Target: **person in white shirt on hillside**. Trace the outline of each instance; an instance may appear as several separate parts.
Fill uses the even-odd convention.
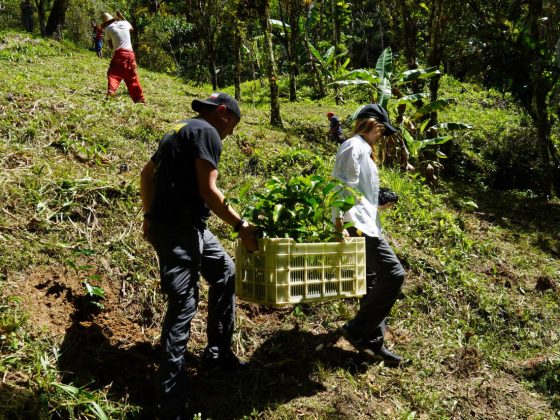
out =
[[[112,59],[107,73],[108,83],[107,96],[114,96],[122,80],[124,79],[129,93],[134,102],[145,103],[142,87],[140,83],[135,55],[133,49],[130,36],[130,32],[133,28],[129,22],[125,20],[121,13],[117,11],[117,17],[116,19],[108,13],[103,13],[102,17],[103,21],[102,25],[105,30],[105,38],[110,46],[114,51]]]
[[[389,366],[399,366],[404,359],[390,351],[383,345],[386,328],[385,320],[399,295],[405,276],[405,272],[394,252],[382,233],[378,209],[390,205],[379,206],[379,177],[377,167],[373,159],[375,147],[378,141],[384,137],[393,134],[397,131],[390,123],[387,111],[378,104],[370,104],[362,108],[356,117],[354,130],[350,138],[338,147],[333,175],[347,185],[360,191],[362,195],[361,200],[347,212],[340,214],[337,210],[333,210],[333,221],[338,232],[345,236],[365,236],[366,248],[366,269],[367,293],[360,302],[360,309],[354,318],[338,329],[338,333],[347,339],[363,356],[372,361],[382,361]],[[353,222],[353,227],[343,229],[346,222]]]

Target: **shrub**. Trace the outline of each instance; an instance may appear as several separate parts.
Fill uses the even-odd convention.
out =
[[[252,221],[260,230],[263,237],[276,238],[292,238],[299,242],[328,242],[336,239],[336,233],[331,219],[332,207],[344,212],[348,210],[355,204],[358,197],[358,192],[347,187],[338,180],[317,175],[294,177],[288,180],[274,177],[266,183],[264,192],[254,194],[243,213],[245,217]],[[242,196],[248,191],[241,191]]]

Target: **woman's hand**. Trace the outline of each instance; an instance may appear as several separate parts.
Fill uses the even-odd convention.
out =
[[[346,238],[350,236],[348,232],[344,227],[342,218],[336,218],[335,221],[335,226],[336,236],[335,234],[336,239],[340,242],[344,242]]]
[[[338,242],[345,242],[346,240],[346,238],[350,237],[349,233],[346,228],[341,231],[336,233],[336,238]]]
[[[384,210],[391,207],[396,203],[392,201],[390,202],[389,202],[383,205],[378,206],[378,209],[383,210]]]

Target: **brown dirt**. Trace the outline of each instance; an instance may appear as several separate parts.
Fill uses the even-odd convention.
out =
[[[157,348],[152,344],[158,340],[159,332],[156,328],[144,324],[140,305],[129,301],[123,293],[123,278],[102,276],[88,282],[105,290],[105,299],[99,301],[105,309],[96,308],[85,296],[83,278],[94,273],[84,272],[79,276],[72,271],[50,267],[42,267],[9,279],[3,293],[21,298],[21,307],[28,316],[28,328],[31,334],[42,337],[49,337],[60,346],[59,368],[63,374],[62,382],[84,385],[99,389],[109,387],[113,398],[121,400],[127,399],[142,404],[151,400],[151,382],[157,360]],[[130,384],[138,384],[134,389],[129,389]]]
[[[317,351],[317,347],[332,340],[332,335],[319,323],[296,319],[291,314],[292,308],[280,309],[239,302],[237,331],[243,338],[235,337],[235,352],[251,362],[249,370],[233,373],[223,372],[217,375],[204,369],[198,356],[205,342],[206,298],[201,298],[198,315],[193,322],[188,358],[189,388],[196,390],[190,397],[192,414],[202,412],[205,418],[225,419],[250,417],[253,412],[261,413],[261,418],[276,418],[271,408],[287,404],[303,418],[396,418],[395,405],[385,398],[392,392],[384,387],[399,388],[399,376],[408,377],[417,366],[406,367],[401,373],[384,373],[384,367],[373,368],[362,360],[345,340],[340,339],[333,346]],[[54,267],[43,267],[7,279],[4,294],[21,296],[21,304],[29,316],[28,327],[38,336],[48,336],[60,346],[59,369],[62,373],[61,382],[107,391],[111,400],[131,403],[143,407],[140,418],[153,418],[153,384],[159,359],[157,318],[152,314],[146,315],[132,284],[128,284],[125,277],[109,271],[80,272]],[[445,378],[446,388],[457,404],[449,410],[458,418],[509,418],[525,408],[529,414],[547,412],[543,401],[529,393],[511,377],[504,375],[494,376],[484,367],[482,355],[473,347],[464,347],[447,361],[449,376]],[[104,310],[99,310],[84,301],[83,277],[100,276],[90,283],[105,289]],[[0,388],[0,394],[11,399],[25,391],[25,378],[14,379],[10,388]],[[368,393],[358,393],[346,379],[348,374],[368,380],[370,387]],[[391,342],[401,344],[411,340],[397,328],[389,331]],[[426,389],[440,390],[442,377],[426,381]],[[321,371],[329,373],[322,377]],[[424,418],[420,409],[419,418]]]
[[[157,338],[158,332],[154,329],[148,329],[127,318],[127,312],[132,316],[131,305],[122,294],[124,279],[101,277],[97,280],[88,280],[90,284],[101,287],[105,290],[105,299],[99,301],[106,309],[100,310],[90,304],[85,297],[85,290],[83,282],[87,272],[79,276],[65,269],[39,268],[30,273],[23,274],[16,278],[9,279],[4,294],[20,296],[22,307],[29,317],[28,324],[32,332],[47,334],[55,338],[64,336],[69,330],[78,324],[84,326],[98,325],[109,339],[110,344],[117,344],[124,346],[141,341],[152,341]]]

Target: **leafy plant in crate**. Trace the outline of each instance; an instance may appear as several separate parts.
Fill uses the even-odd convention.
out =
[[[271,178],[265,185],[264,191],[255,193],[249,200],[248,204],[243,213],[245,218],[250,219],[260,230],[263,238],[291,238],[299,242],[330,242],[336,239],[336,233],[331,218],[333,208],[343,212],[349,210],[359,199],[359,193],[355,190],[348,187],[336,179],[319,175],[293,177],[289,179],[283,179],[276,177]],[[248,186],[241,191],[241,197],[245,196],[248,191]]]

